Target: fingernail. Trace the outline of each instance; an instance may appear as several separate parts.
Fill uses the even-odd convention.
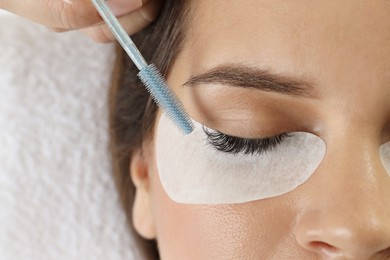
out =
[[[62,1],[68,4],[72,4],[73,0],[64,0]]]
[[[142,0],[108,0],[107,3],[110,8],[116,16],[121,16],[125,14],[129,13],[136,10],[142,6]]]

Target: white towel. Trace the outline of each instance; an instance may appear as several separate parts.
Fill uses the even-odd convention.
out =
[[[108,149],[108,121],[107,96],[114,60],[114,49],[112,44],[106,45],[96,43],[84,36],[80,32],[54,33],[45,28],[4,12],[0,12],[0,260],[91,259],[140,259],[126,225],[125,215],[122,211],[110,171],[110,163]]]

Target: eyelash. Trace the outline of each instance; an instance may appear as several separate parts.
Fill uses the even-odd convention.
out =
[[[240,153],[247,155],[260,155],[264,153],[272,150],[276,147],[287,138],[289,137],[289,134],[285,133],[276,136],[259,139],[241,138],[227,135],[222,133],[218,131],[212,132],[207,129],[203,126],[203,130],[207,136],[207,140],[209,144],[219,151],[227,153],[236,155]]]

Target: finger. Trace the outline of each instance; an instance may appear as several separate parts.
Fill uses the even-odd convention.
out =
[[[24,1],[6,0],[4,8],[9,11],[18,15],[47,26],[66,29],[74,29],[89,26],[102,20],[99,15],[90,2],[90,0],[75,0],[72,4],[68,4],[60,0],[28,0]]]
[[[54,27],[47,26],[48,29],[54,32],[60,33],[62,32],[66,32],[70,30],[68,29],[66,29]]]
[[[61,0],[67,3],[67,6],[72,8],[73,12],[69,12],[70,14],[68,17],[64,16],[63,20],[66,26],[61,28],[70,29],[79,29],[91,26],[102,20],[95,7],[91,4],[91,0]],[[143,4],[143,0],[108,0],[107,3],[113,10],[113,12],[116,16],[120,16],[124,12],[130,12],[139,9]],[[65,14],[69,14],[66,11]]]
[[[102,21],[100,16],[92,4],[90,0],[72,0],[71,2],[63,0],[26,0],[22,1],[10,0],[0,0],[0,7],[6,10],[28,19],[47,26],[62,29],[78,29],[88,27]],[[119,11],[126,5],[127,10],[136,10],[142,6],[142,0],[110,0],[113,7],[119,4]]]
[[[150,0],[142,0],[134,1],[124,0],[107,0],[106,2],[109,7],[114,14],[118,17],[131,12],[140,8],[147,2]]]
[[[128,14],[118,18],[118,19],[125,31],[129,34],[133,34],[141,30],[154,21],[160,12],[163,1],[159,0],[149,0],[139,9]],[[83,29],[83,32],[90,36],[93,39],[98,42],[106,43],[107,42],[111,42],[115,40],[115,38],[109,29],[107,25],[102,23],[100,25],[89,28]]]

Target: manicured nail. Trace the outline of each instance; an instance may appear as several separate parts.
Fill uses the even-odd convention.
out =
[[[107,3],[110,8],[116,16],[121,16],[125,14],[129,13],[136,10],[142,6],[142,0],[108,0]]]

